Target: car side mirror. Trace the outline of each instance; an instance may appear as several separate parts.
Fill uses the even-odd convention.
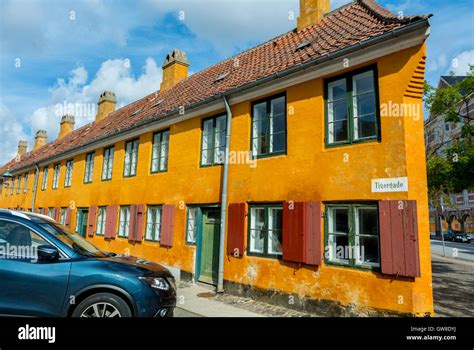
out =
[[[58,259],[59,257],[59,251],[56,247],[49,245],[42,245],[37,248],[37,255],[39,260],[53,261]]]

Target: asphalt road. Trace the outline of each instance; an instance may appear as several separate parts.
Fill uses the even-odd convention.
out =
[[[458,258],[460,259],[474,261],[474,243],[460,243],[445,241],[445,256],[451,258]],[[431,252],[437,255],[443,256],[443,246],[442,241],[435,240],[431,240]]]

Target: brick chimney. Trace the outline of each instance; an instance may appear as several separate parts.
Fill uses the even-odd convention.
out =
[[[21,140],[20,139],[18,146],[18,157],[21,157],[26,154],[27,150],[27,141]]]
[[[74,130],[75,121],[75,117],[71,115],[64,115],[61,119],[60,125],[60,129],[59,133],[58,138],[59,139],[65,136]]]
[[[104,91],[99,97],[98,104],[98,108],[96,117],[96,121],[99,121],[105,118],[111,113],[115,111],[117,101],[115,93],[108,91]]]
[[[35,144],[33,150],[36,150],[46,144],[47,136],[47,132],[44,130],[38,130],[35,137]]]
[[[330,12],[330,0],[300,0],[300,14],[297,21],[297,30],[299,31],[309,26],[317,24],[326,14]]]
[[[185,53],[182,51],[174,48],[173,52],[168,54],[162,67],[163,69],[163,77],[160,89],[162,91],[169,89],[188,76],[188,71],[189,63]]]

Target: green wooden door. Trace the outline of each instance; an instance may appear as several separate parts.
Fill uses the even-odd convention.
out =
[[[216,285],[217,283],[218,270],[219,248],[220,226],[220,213],[219,209],[203,209],[202,214],[202,235],[200,241],[200,274],[198,280],[205,283]]]
[[[89,211],[84,209],[78,209],[77,213],[76,232],[82,236],[82,237],[86,237],[87,233],[88,219],[88,215]]]

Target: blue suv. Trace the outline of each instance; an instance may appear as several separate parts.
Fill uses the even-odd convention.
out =
[[[73,317],[172,317],[176,303],[176,289],[174,277],[164,266],[141,259],[102,251],[80,236],[71,232],[65,227],[45,216],[36,214],[0,209],[0,316]]]

